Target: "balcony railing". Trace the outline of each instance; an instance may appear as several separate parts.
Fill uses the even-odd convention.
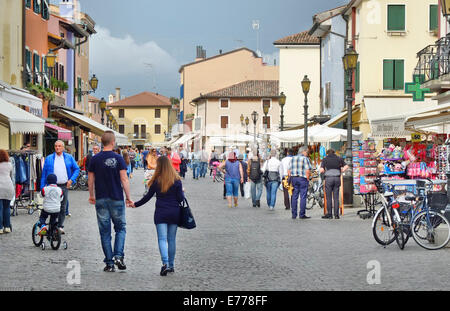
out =
[[[422,84],[439,78],[449,73],[450,71],[449,64],[450,66],[450,36],[446,36],[438,40],[434,45],[430,45],[425,48],[418,53],[417,57],[419,60],[417,65],[414,71],[414,75],[420,76]]]
[[[129,135],[128,133],[128,138],[132,139],[139,140],[150,138],[150,133],[130,133]]]

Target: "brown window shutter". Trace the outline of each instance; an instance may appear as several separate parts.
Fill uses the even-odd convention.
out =
[[[229,101],[226,99],[222,99],[221,102],[221,108],[228,108],[229,104]]]
[[[226,127],[227,129],[228,121],[228,116],[221,116],[221,128],[225,129]]]

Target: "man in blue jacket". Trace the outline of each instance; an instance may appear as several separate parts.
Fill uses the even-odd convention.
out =
[[[52,154],[46,157],[43,169],[41,181],[41,189],[47,185],[47,175],[54,174],[57,176],[57,184],[63,191],[64,198],[61,204],[61,208],[58,220],[58,226],[62,234],[64,234],[64,224],[66,208],[68,201],[68,191],[73,183],[75,183],[79,173],[80,169],[75,160],[70,154],[64,152],[65,145],[63,141],[59,140],[55,142],[55,153]]]

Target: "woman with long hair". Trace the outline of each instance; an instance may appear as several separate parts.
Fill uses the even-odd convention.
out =
[[[156,226],[159,247],[162,263],[162,267],[160,273],[161,276],[165,276],[169,272],[174,272],[174,262],[176,250],[176,234],[178,226],[180,222],[180,203],[185,199],[181,179],[173,167],[169,157],[162,156],[157,159],[157,163],[155,172],[148,184],[149,189],[146,195],[139,201],[130,205],[136,208],[145,204],[156,194],[156,206],[154,216],[154,222]]]
[[[9,157],[8,153],[4,150],[0,150],[0,234],[7,233],[11,233],[10,212],[10,203],[14,196],[14,186],[12,182],[12,166],[9,161]]]
[[[125,148],[125,150],[122,151],[122,156],[124,159],[125,163],[127,167],[127,174],[128,178],[132,178],[132,174],[131,176],[132,169],[131,160],[128,153]]]

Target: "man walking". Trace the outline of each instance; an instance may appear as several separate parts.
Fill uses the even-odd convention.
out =
[[[327,215],[321,217],[324,219],[332,219],[332,212],[334,211],[335,219],[339,219],[339,192],[341,184],[341,173],[348,169],[348,165],[346,165],[344,160],[336,155],[334,149],[329,149],[327,152],[327,157],[325,157],[321,164],[320,173],[325,174],[325,190]]]
[[[80,171],[80,169],[75,160],[70,154],[64,152],[65,146],[64,142],[60,140],[57,140],[54,146],[56,152],[46,157],[43,168],[40,186],[41,186],[41,191],[47,184],[47,176],[54,173],[57,177],[57,185],[62,189],[64,198],[61,202],[60,212],[58,218],[58,227],[63,235],[64,233],[64,222],[66,214],[66,207],[68,203],[68,191],[73,183],[75,183]]]
[[[202,148],[200,160],[200,177],[205,178],[207,172],[208,162],[208,157],[209,157],[207,152],[205,151],[205,147],[203,146]]]
[[[198,180],[200,175],[200,165],[201,155],[202,151],[200,150],[196,152],[193,152],[192,155],[192,162],[193,178]]]
[[[291,150],[287,150],[286,155],[287,156],[283,158],[281,162],[280,169],[284,195],[284,202],[285,208],[286,210],[290,210],[290,203],[289,186],[290,188],[288,173],[289,166],[292,160],[292,152]]]
[[[248,162],[248,166],[247,173],[248,171],[248,176],[251,182],[251,194],[253,207],[260,207],[260,200],[262,193],[263,189],[262,176],[263,174],[261,168],[261,160],[259,156],[256,147],[253,152],[253,156]]]
[[[102,152],[92,158],[89,169],[89,204],[95,204],[97,219],[100,235],[102,247],[105,257],[104,261],[106,265],[104,269],[105,272],[115,272],[114,264],[118,266],[119,270],[125,270],[126,266],[124,262],[124,248],[126,232],[125,203],[124,205],[123,191],[125,191],[127,205],[131,205],[129,186],[129,181],[127,175],[127,167],[122,156],[113,152],[115,141],[115,137],[113,131],[106,131],[101,138],[104,148]],[[111,244],[111,220],[114,225],[115,234],[114,249],[114,253]],[[94,193],[94,184],[95,186],[95,196]]]
[[[300,148],[297,156],[293,157],[289,166],[288,174],[292,181],[294,188],[292,196],[291,204],[292,212],[292,218],[296,219],[297,217],[298,199],[300,195],[300,210],[299,219],[309,219],[310,217],[305,215],[306,211],[307,195],[312,166],[308,157],[308,148],[304,146]]]

